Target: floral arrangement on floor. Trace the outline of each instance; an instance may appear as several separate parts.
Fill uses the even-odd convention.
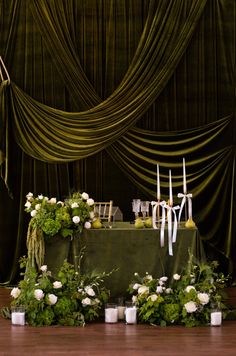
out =
[[[87,229],[91,228],[91,224],[94,218],[94,201],[86,192],[80,193],[76,192],[69,198],[64,201],[59,201],[55,198],[49,198],[41,194],[35,197],[30,191],[26,196],[25,211],[31,215],[31,219],[29,223],[27,235],[27,242],[29,265],[33,265],[36,263],[40,267],[43,263],[45,251],[44,240],[52,239],[57,234],[65,238],[71,238],[82,232],[84,228]]]
[[[12,298],[11,307],[18,306],[24,307],[26,322],[30,325],[36,326],[51,325],[83,326],[88,322],[100,317],[103,313],[104,308],[104,304],[108,299],[109,295],[109,291],[103,286],[104,278],[110,275],[112,272],[108,274],[104,273],[99,274],[83,275],[80,272],[80,268],[76,268],[65,260],[56,277],[57,278],[53,278],[50,271],[48,271],[46,265],[41,266],[40,271],[36,271],[33,267],[27,268],[27,258],[20,258],[20,264],[21,268],[25,268],[25,272],[21,274],[25,277],[19,282],[18,286],[12,289],[11,294]],[[7,314],[5,309],[5,316]]]
[[[153,278],[148,272],[143,278],[136,272],[135,277],[128,289],[134,303],[138,309],[138,319],[140,322],[163,326],[176,324],[190,327],[204,325],[208,325],[210,321],[210,315],[212,310],[217,307],[223,311],[223,317],[225,317],[227,308],[223,301],[224,291],[222,290],[226,287],[229,277],[225,277],[223,273],[217,273],[216,270],[219,264],[213,260],[210,264],[194,262],[192,254],[190,255],[187,266],[181,274],[174,274],[170,280],[166,275],[159,278]]]

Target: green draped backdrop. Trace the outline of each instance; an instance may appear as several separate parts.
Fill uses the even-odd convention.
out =
[[[0,0],[0,55],[3,61],[1,65],[0,108],[0,165],[2,179],[0,185],[0,283],[14,283],[18,277],[18,258],[26,252],[26,233],[28,217],[24,211],[25,196],[29,191],[63,199],[74,189],[87,192],[96,200],[113,199],[115,205],[120,206],[126,220],[132,219],[131,200],[138,197],[153,200],[156,195],[156,163],[160,164],[161,194],[163,199],[168,199],[168,172],[172,170],[174,201],[178,204],[177,193],[182,192],[182,158],[186,159],[188,191],[193,194],[193,215],[203,239],[208,256],[220,261],[222,269],[232,272],[236,276],[235,196],[235,25],[236,5],[235,0],[15,0]]]

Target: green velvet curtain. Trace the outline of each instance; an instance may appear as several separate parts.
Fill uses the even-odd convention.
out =
[[[0,162],[1,166],[0,237],[0,282],[12,283],[17,276],[17,260],[25,250],[27,219],[24,213],[25,195],[30,191],[60,198],[67,196],[72,189],[85,190],[97,200],[113,199],[115,204],[120,206],[126,220],[132,219],[131,200],[135,197],[154,199],[156,194],[156,163],[160,165],[162,198],[168,199],[168,170],[172,169],[174,200],[178,204],[177,193],[182,192],[182,157],[186,158],[188,191],[193,193],[193,213],[210,258],[219,258],[222,268],[235,273],[235,195],[235,2],[231,0],[118,0],[91,0],[87,1],[71,0],[0,0],[1,34],[0,51],[11,80],[1,65]]]

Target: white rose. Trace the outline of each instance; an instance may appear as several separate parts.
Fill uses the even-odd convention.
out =
[[[57,300],[58,299],[56,295],[52,294],[49,294],[48,297],[49,304],[52,305],[56,304]]]
[[[172,292],[172,288],[166,288],[165,292],[166,294],[170,294]]]
[[[149,281],[150,281],[154,278],[152,276],[148,274],[148,275],[145,276],[145,279]]]
[[[136,283],[133,285],[133,289],[136,290],[141,286],[139,283]]]
[[[94,204],[94,200],[92,198],[88,198],[90,199],[87,199],[87,203],[89,206],[93,206]]]
[[[59,281],[55,281],[53,284],[54,289],[58,289],[62,287],[62,283]]]
[[[37,211],[36,210],[32,210],[30,214],[31,214],[31,217],[35,217],[37,213]]]
[[[187,302],[184,306],[186,310],[188,313],[192,313],[196,311],[197,310],[197,306],[195,302],[191,301],[189,302]]]
[[[86,221],[84,225],[85,230],[86,229],[90,229],[91,227],[91,223],[88,221]]]
[[[16,287],[12,289],[10,294],[13,298],[17,299],[21,292],[22,291],[18,288]]]
[[[92,211],[88,214],[90,215],[90,219],[93,219],[95,215],[94,212],[95,211]]]
[[[43,200],[44,196],[41,194],[42,195],[38,195],[38,199],[41,200]]]
[[[197,296],[201,304],[204,305],[209,303],[209,295],[206,293],[198,293]]]
[[[156,293],[160,294],[163,293],[163,287],[161,286],[157,286],[156,291]]]
[[[164,276],[160,278],[160,281],[165,282],[168,280],[168,277]]]
[[[158,298],[156,294],[152,294],[152,295],[148,297],[149,300],[150,298],[152,302],[155,302],[157,299]]]
[[[83,192],[81,196],[83,200],[88,200],[89,199],[89,195],[85,192]]]
[[[47,270],[47,265],[42,265],[40,268],[40,269],[42,272],[46,272]]]
[[[161,280],[159,280],[159,285],[162,286],[164,285],[164,282]]]
[[[83,306],[90,305],[91,305],[91,299],[87,297],[88,298],[86,298],[82,300],[82,304]]]
[[[134,305],[137,301],[137,296],[132,296],[132,302]]]
[[[26,196],[26,198],[30,198],[33,197],[33,193],[31,192],[29,192]]]
[[[180,275],[176,273],[176,274],[173,275],[173,279],[176,280],[178,280],[182,277]]]
[[[31,203],[28,201],[27,201],[24,206],[27,208],[30,208],[31,207]]]
[[[36,210],[40,210],[41,206],[41,204],[36,204],[35,207]]]
[[[78,216],[74,216],[72,219],[75,224],[79,224],[80,220],[80,217]]]
[[[85,292],[90,296],[95,296],[95,292],[94,292],[93,288],[90,287],[90,286],[86,286],[88,287],[85,287]]]
[[[142,294],[149,293],[149,288],[146,286],[140,286],[138,289],[138,294]]]
[[[58,200],[57,205],[61,205],[63,207],[64,206],[64,202],[60,201],[59,202]]]
[[[71,208],[78,208],[79,206],[77,202],[75,202],[71,204]]]
[[[191,290],[196,290],[194,286],[189,285],[189,286],[186,287],[185,290],[188,294]]]
[[[35,299],[36,298],[39,302],[42,298],[43,300],[44,295],[43,291],[40,289],[36,289],[34,292]]]
[[[51,198],[48,202],[51,204],[56,204],[57,200],[56,198]]]
[[[48,197],[44,197],[44,199],[46,202],[50,199]]]

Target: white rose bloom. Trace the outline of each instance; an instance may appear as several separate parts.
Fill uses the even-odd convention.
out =
[[[33,193],[31,192],[29,192],[26,196],[26,198],[30,198],[33,197]]]
[[[172,288],[166,288],[165,292],[166,294],[170,294],[172,292]]]
[[[41,204],[36,204],[35,206],[35,210],[40,210],[41,206]]]
[[[91,227],[91,223],[88,221],[86,221],[84,225],[85,230],[86,229],[90,229]]]
[[[63,207],[64,206],[64,202],[60,201],[59,202],[58,200],[57,205],[61,205]]]
[[[185,290],[188,294],[192,289],[195,290],[196,290],[194,286],[189,285],[189,286],[186,287]]]
[[[197,296],[201,304],[204,305],[209,303],[209,295],[206,293],[198,293]]]
[[[43,200],[44,196],[41,194],[42,195],[38,195],[38,199],[41,200]]]
[[[24,206],[27,208],[30,208],[31,207],[31,203],[28,201],[27,201]]]
[[[164,282],[161,280],[159,280],[159,285],[162,286],[164,285]]]
[[[138,289],[138,294],[142,294],[149,293],[149,288],[148,287],[143,285],[144,286],[140,286]]]
[[[137,301],[137,296],[132,296],[132,301],[134,305]]]
[[[37,211],[36,210],[32,210],[30,214],[32,216],[30,217],[35,217],[37,213]]]
[[[157,286],[156,291],[156,293],[160,294],[163,293],[163,287],[161,286]]]
[[[20,294],[21,292],[22,291],[18,288],[16,287],[12,289],[10,295],[14,298],[16,299]]]
[[[160,281],[165,282],[168,280],[168,277],[164,276],[160,278]]]
[[[152,276],[148,274],[148,275],[145,276],[145,279],[149,281],[150,281],[154,278]]]
[[[82,304],[83,306],[90,305],[91,305],[91,299],[87,297],[88,298],[86,298],[82,300]]]
[[[40,268],[40,269],[42,272],[46,272],[47,270],[47,265],[42,265]]]
[[[83,192],[81,196],[83,200],[88,200],[89,199],[89,195],[85,192]]]
[[[95,292],[94,292],[93,288],[90,287],[90,286],[86,286],[88,287],[85,287],[85,292],[90,296],[95,296]]]
[[[50,199],[48,197],[44,197],[44,200],[47,201]]]
[[[36,289],[34,292],[35,299],[36,298],[39,302],[42,298],[43,300],[44,295],[43,291],[40,289]]]
[[[56,304],[58,298],[56,298],[58,297],[53,294],[49,294],[48,297],[49,304],[52,305]]]
[[[149,300],[150,298],[152,302],[155,302],[157,299],[158,298],[156,294],[152,294],[152,295],[148,297]]]
[[[139,283],[136,283],[133,285],[133,289],[136,290],[141,286]]]
[[[78,208],[79,206],[77,202],[75,202],[71,204],[71,208]]]
[[[87,199],[87,203],[89,206],[93,206],[94,204],[94,200],[92,198],[88,198],[90,199]]]
[[[51,204],[56,204],[57,203],[57,199],[55,198],[51,198],[48,202]]]
[[[182,277],[180,275],[176,273],[176,274],[173,275],[173,279],[176,280],[178,280]]]
[[[94,212],[95,211],[92,211],[88,214],[90,215],[90,219],[93,219],[95,215]]]
[[[75,224],[79,224],[80,220],[80,217],[78,216],[74,216],[72,219]]]
[[[192,313],[196,311],[197,310],[197,306],[195,302],[191,301],[189,302],[187,302],[184,306],[186,310],[188,313]]]
[[[53,287],[56,289],[58,289],[62,287],[62,283],[60,281],[56,281],[53,283]]]

